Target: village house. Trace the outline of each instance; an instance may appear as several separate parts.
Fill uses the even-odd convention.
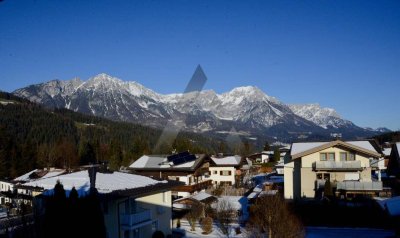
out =
[[[67,170],[61,169],[49,168],[51,169],[36,169],[22,175],[12,180],[0,180],[0,205],[5,206],[6,204],[8,208],[13,209],[18,209],[22,203],[26,205],[32,205],[32,198],[36,195],[42,193],[41,189],[33,187],[25,186],[21,186],[21,184],[38,179],[42,178],[46,178],[59,175],[65,173]]]
[[[372,171],[376,170],[379,175],[380,169],[379,163],[383,163],[383,155],[371,141],[345,141],[337,140],[329,142],[315,142],[293,143],[290,150],[285,157],[284,172],[284,195],[286,199],[311,198],[316,198],[321,197],[324,191],[324,187],[327,181],[332,185],[332,188],[336,195],[342,197],[354,196],[358,194],[375,196],[384,189],[380,180],[380,175],[376,182],[372,176]]]
[[[213,186],[222,186],[226,185],[231,186],[236,184],[239,180],[242,173],[241,169],[243,162],[241,156],[237,155],[232,156],[226,156],[216,157],[212,156],[211,159],[209,168],[210,174],[210,178],[213,182]]]
[[[137,237],[151,237],[155,231],[161,231],[165,235],[170,235],[172,226],[171,214],[172,212],[171,189],[180,183],[175,181],[157,180],[148,177],[132,174],[117,172],[95,172],[93,176],[87,170],[55,176],[49,178],[39,179],[27,183],[23,186],[39,187],[43,189],[43,194],[35,197],[35,210],[39,216],[45,212],[45,203],[40,201],[47,199],[53,192],[55,184],[59,181],[63,186],[68,196],[72,188],[75,187],[80,197],[87,195],[91,187],[96,187],[98,194],[100,200],[107,234],[107,237],[132,238]]]
[[[206,189],[212,185],[212,181],[209,174],[210,158],[206,154],[198,155],[191,154],[188,152],[184,152],[166,156],[158,155],[144,155],[129,166],[129,168],[138,174],[154,178],[180,181],[184,183],[184,185],[173,188],[172,194],[174,198],[178,198],[190,196],[196,192]]]

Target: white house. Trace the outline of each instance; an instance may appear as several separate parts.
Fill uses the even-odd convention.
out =
[[[76,188],[80,196],[85,196],[88,192],[91,186],[95,186],[102,201],[104,220],[108,237],[130,238],[137,237],[151,237],[155,230],[160,230],[166,235],[172,234],[171,229],[172,224],[171,215],[171,188],[181,183],[175,181],[157,180],[148,177],[132,174],[118,172],[108,173],[97,172],[95,176],[95,185],[91,185],[91,180],[88,171],[80,171],[74,173],[66,174],[43,179],[37,179],[24,185],[27,186],[40,187],[44,189],[43,196],[37,196],[36,199],[44,199],[53,193],[53,189],[58,180],[61,182],[68,196],[72,188]],[[43,212],[45,209],[38,209]]]
[[[210,173],[210,179],[212,179],[214,185],[235,185],[237,176],[241,176],[241,172],[240,168],[242,164],[242,160],[240,156],[236,155],[232,156],[218,157],[211,157],[211,161],[209,169]]]

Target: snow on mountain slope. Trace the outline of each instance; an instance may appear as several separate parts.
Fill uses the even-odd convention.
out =
[[[67,81],[55,80],[19,89],[13,92],[14,94],[42,104],[48,107],[66,108],[76,111],[116,120],[133,122],[160,127],[165,126],[167,122],[182,125],[183,129],[200,132],[219,131],[229,131],[233,128],[251,134],[272,134],[269,136],[286,136],[315,133],[320,134],[329,134],[329,130],[337,132],[341,128],[352,128],[352,132],[357,133],[372,132],[358,127],[349,121],[342,119],[333,109],[321,108],[318,104],[300,105],[286,105],[277,99],[266,94],[258,88],[253,86],[238,87],[226,93],[218,94],[210,89],[199,92],[195,91],[183,94],[176,94],[162,95],[151,90],[136,82],[122,80],[103,73],[95,76],[86,81],[75,79]]]
[[[342,119],[338,113],[334,109],[330,108],[324,108],[317,104],[299,104],[295,105],[288,105],[291,110],[297,115],[305,119],[313,122],[326,130],[329,126],[335,128],[352,125],[352,122]]]

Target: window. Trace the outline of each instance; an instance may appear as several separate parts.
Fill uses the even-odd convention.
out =
[[[218,174],[218,172],[219,171],[215,170],[214,169],[213,174]]]
[[[227,170],[221,170],[220,173],[221,176],[229,176],[233,173],[231,171]]]
[[[340,152],[340,161],[346,161],[347,159],[347,152]]]
[[[340,161],[354,161],[355,159],[355,153],[351,152],[340,152]]]
[[[355,160],[355,153],[351,153],[353,152],[349,153],[348,160],[353,161]]]
[[[331,161],[335,161],[335,153],[328,153],[328,160]]]
[[[320,160],[322,161],[326,161],[327,159],[327,154],[325,153],[321,153],[320,156]]]
[[[331,161],[335,161],[335,153],[329,152],[331,153],[320,153],[320,160],[323,161],[327,161],[327,160]]]
[[[324,176],[324,180],[330,180],[330,174],[328,173],[324,173],[323,178]]]

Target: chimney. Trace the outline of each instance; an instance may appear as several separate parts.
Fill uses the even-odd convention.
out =
[[[91,190],[93,188],[95,188],[96,179],[97,167],[95,166],[91,166],[90,168],[89,166],[88,172],[90,180],[90,186]]]

